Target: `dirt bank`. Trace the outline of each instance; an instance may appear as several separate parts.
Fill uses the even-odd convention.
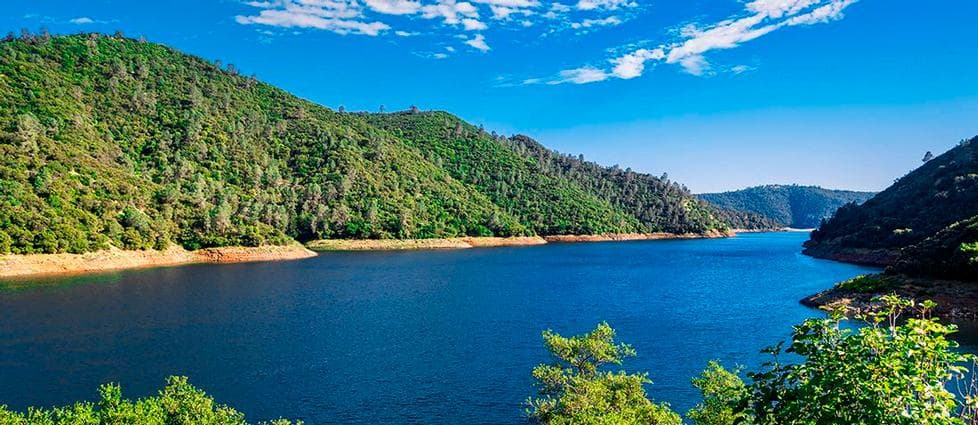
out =
[[[8,277],[34,275],[95,272],[131,268],[165,266],[198,263],[231,263],[261,261],[288,260],[312,257],[316,253],[296,244],[286,246],[232,247],[212,248],[193,251],[189,251],[177,246],[172,246],[166,250],[128,251],[114,248],[107,250],[81,254],[52,254],[6,255],[0,256],[0,277]]]
[[[702,233],[697,233],[679,234],[662,232],[652,233],[634,233],[612,234],[590,235],[561,235],[545,236],[544,239],[548,242],[593,242],[616,241],[649,240],[682,239],[717,238],[735,236],[735,233],[731,231],[726,232],[716,231]]]
[[[477,247],[524,246],[546,244],[545,239],[538,237],[466,237],[462,238],[411,239],[395,240],[319,240],[306,243],[307,247],[314,250],[327,251],[354,251],[377,250],[415,250],[438,249],[461,249]]]

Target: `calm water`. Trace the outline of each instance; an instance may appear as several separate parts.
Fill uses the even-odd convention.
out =
[[[688,381],[712,359],[755,367],[764,359],[757,350],[789,335],[790,325],[819,314],[796,303],[799,298],[871,269],[809,258],[798,254],[805,233],[743,234],[732,239],[574,244],[426,252],[329,253],[304,261],[213,266],[205,265],[130,271],[92,276],[5,283],[0,293],[0,401],[15,409],[95,397],[99,382],[120,382],[128,396],[145,396],[160,388],[166,375],[179,374],[255,420],[285,416],[313,423],[407,423],[494,424],[523,422],[521,404],[532,392],[530,369],[547,358],[539,333],[548,327],[565,334],[584,332],[606,319],[640,355],[626,363],[628,369],[650,371],[652,397],[685,411],[698,397]]]

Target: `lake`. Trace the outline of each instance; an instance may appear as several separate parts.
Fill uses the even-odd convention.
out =
[[[0,283],[0,403],[17,410],[95,398],[98,383],[119,381],[128,397],[146,396],[161,388],[167,375],[187,375],[195,385],[245,413],[253,421],[279,417],[300,418],[310,423],[481,424],[525,423],[521,405],[533,392],[530,370],[548,359],[539,334],[547,327],[565,335],[586,332],[606,320],[639,354],[625,363],[626,370],[649,371],[651,397],[684,412],[699,399],[689,380],[713,359],[754,368],[767,358],[758,351],[790,335],[790,325],[821,313],[801,306],[797,300],[840,281],[875,269],[809,258],[799,253],[806,233],[757,233],[727,239],[556,244],[542,246],[441,251],[326,253],[312,259],[290,262],[184,266],[71,277],[24,279]]]

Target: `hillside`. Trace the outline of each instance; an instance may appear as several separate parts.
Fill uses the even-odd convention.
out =
[[[428,159],[446,169],[453,177],[476,187],[506,211],[522,219],[523,224],[541,234],[658,232],[697,233],[725,227],[710,208],[694,198],[684,187],[649,175],[613,167],[606,167],[571,156],[559,154],[522,135],[506,138],[487,133],[443,112],[406,112],[390,114],[366,114],[368,122],[399,136],[407,143],[420,149]]]
[[[676,185],[658,186],[640,201],[620,202],[606,193],[627,193],[628,188],[594,189],[616,184],[616,179],[577,179],[564,172],[548,172],[538,157],[513,149],[513,142],[493,137],[446,113],[370,115],[334,112],[237,72],[157,44],[96,34],[49,37],[36,36],[0,42],[0,253],[82,253],[112,246],[129,249],[164,248],[173,242],[189,249],[233,245],[251,246],[321,239],[436,238],[653,231],[701,232],[724,227],[707,208]],[[646,213],[637,214],[636,202],[647,202]]]
[[[922,254],[921,250],[942,246],[944,238],[956,238],[967,225],[963,222],[960,228],[949,228],[954,224],[978,215],[978,144],[976,139],[965,141],[899,179],[891,186],[860,206],[847,206],[839,210],[835,216],[817,229],[806,244],[806,253],[813,256],[882,265],[898,263],[902,252]],[[941,275],[946,271],[933,271]],[[912,250],[907,248],[921,244]]]
[[[723,211],[723,217],[735,227],[749,229],[777,227],[810,228],[818,227],[821,221],[831,217],[839,207],[851,203],[860,204],[874,195],[870,192],[862,192],[826,189],[815,186],[783,185],[766,185],[728,192],[702,194],[698,196]]]

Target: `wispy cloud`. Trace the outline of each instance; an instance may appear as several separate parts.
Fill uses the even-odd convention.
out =
[[[483,52],[486,52],[490,50],[490,48],[486,42],[485,38],[482,34],[478,34],[475,36],[463,42],[474,48]]]
[[[619,25],[625,20],[611,14],[626,8],[635,8],[637,3],[621,0],[580,0],[577,4],[552,2],[545,4],[538,0],[268,0],[264,1],[249,1],[242,3],[258,10],[235,17],[236,22],[245,25],[256,25],[276,27],[325,30],[345,35],[383,36],[389,34],[402,37],[411,35],[444,36],[483,52],[490,50],[486,35],[493,27],[504,26],[521,30],[536,28],[543,33],[553,32],[562,28],[574,28],[579,34],[602,27]],[[430,21],[431,28],[417,32],[416,25]],[[411,22],[414,28],[394,28],[402,22]]]
[[[639,77],[648,69],[650,64],[663,63],[680,65],[686,73],[699,76],[712,74],[714,69],[705,55],[713,50],[731,49],[780,29],[788,27],[825,23],[841,19],[846,8],[858,0],[753,0],[744,5],[745,9],[742,15],[707,25],[691,24],[680,29],[678,40],[650,49],[645,48],[635,49],[608,59],[608,67],[586,66],[562,71],[552,78],[527,80],[535,82],[543,81],[552,84],[570,83],[584,84],[602,81],[612,78],[627,79]],[[616,3],[606,0],[580,0],[595,2],[590,7],[602,3]],[[741,73],[750,69],[733,67],[729,71]]]

